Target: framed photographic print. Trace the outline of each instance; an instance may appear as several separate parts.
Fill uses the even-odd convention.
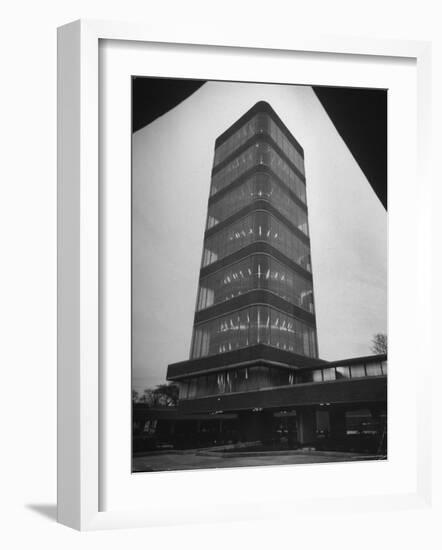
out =
[[[429,190],[424,161],[429,106],[426,102],[429,46],[423,43],[291,38],[269,46],[227,36],[213,44],[203,44],[197,37],[161,36],[136,26],[116,23],[74,22],[59,31],[59,522],[81,529],[253,518],[305,513],[332,505],[341,509],[424,505],[429,497],[430,472],[425,463],[429,435],[424,420],[428,412],[427,379],[413,376],[415,362],[429,365],[428,318],[423,314],[429,303],[428,256],[423,245],[429,230],[427,213]],[[423,176],[416,186],[416,169]]]
[[[382,459],[387,457],[387,227],[386,199],[387,91],[272,84],[221,82],[134,77],[132,81],[133,137],[132,162],[132,308],[133,472],[144,471]],[[380,146],[369,166],[381,172],[374,191],[331,122],[319,98],[325,102],[332,97],[349,111],[351,101],[358,102],[353,118],[364,114],[375,125],[372,141]],[[166,97],[190,93],[188,97],[151,123],[150,106],[159,108]],[[359,122],[368,138],[368,123]]]

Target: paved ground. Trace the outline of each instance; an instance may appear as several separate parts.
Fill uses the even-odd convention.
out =
[[[245,466],[256,466],[337,462],[380,459],[383,457],[348,453],[291,451],[282,452],[250,453],[245,456],[231,456],[227,452],[225,456],[213,452],[197,451],[174,451],[133,457],[133,472],[193,469],[226,468]]]

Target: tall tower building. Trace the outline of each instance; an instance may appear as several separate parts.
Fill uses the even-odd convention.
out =
[[[318,362],[317,342],[303,149],[268,103],[258,102],[216,140],[192,340],[189,360],[168,366],[168,379],[180,383],[180,401],[226,393],[254,391],[263,387],[281,386],[293,383],[296,369]]]

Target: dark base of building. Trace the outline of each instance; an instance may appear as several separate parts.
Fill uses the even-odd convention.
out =
[[[142,406],[134,406],[135,427],[139,428],[134,431],[133,450],[134,454],[165,449],[181,450],[227,446],[233,448],[237,447],[235,452],[241,452],[241,444],[252,443],[254,450],[275,451],[304,448],[311,448],[323,451],[334,451],[366,453],[382,455],[387,454],[386,410],[375,405],[357,409],[339,406],[321,407],[303,407],[288,411],[254,410],[243,411],[233,414],[184,414],[177,410],[143,410]],[[144,431],[146,425],[151,426],[150,430]]]

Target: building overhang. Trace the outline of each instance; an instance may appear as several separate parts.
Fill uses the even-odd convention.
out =
[[[261,344],[256,345],[228,352],[175,363],[168,366],[167,376],[167,380],[174,381],[212,372],[257,364],[264,364],[271,366],[294,369],[309,368],[317,367],[328,363],[327,362],[316,358],[311,358],[282,350],[277,348]]]
[[[387,376],[382,375],[368,378],[329,381],[325,382],[317,382],[251,391],[217,395],[192,399],[187,399],[179,401],[179,410],[187,414],[215,411],[222,413],[240,412],[247,410],[271,410],[294,409],[298,407],[309,406],[324,407],[324,411],[329,406],[335,405],[349,406],[353,405],[362,406],[379,405],[386,406],[387,400]]]
[[[282,298],[275,293],[267,289],[252,289],[227,301],[222,302],[196,312],[194,318],[194,325],[209,321],[214,318],[228,314],[247,307],[256,306],[272,306],[278,310],[305,323],[312,328],[316,328],[316,320],[314,314]]]

